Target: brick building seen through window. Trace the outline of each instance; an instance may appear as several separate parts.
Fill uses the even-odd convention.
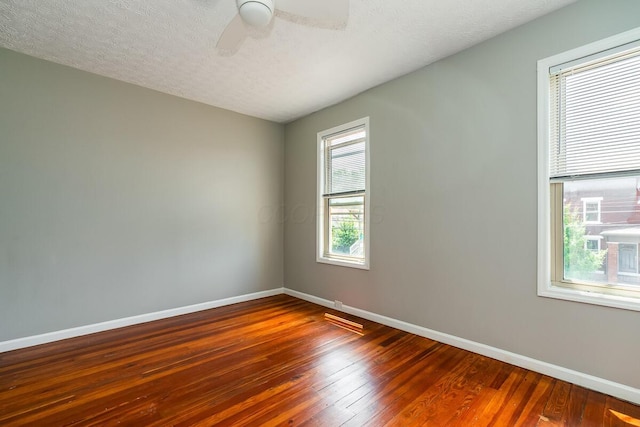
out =
[[[563,203],[565,208],[565,228],[568,221],[581,221],[577,229],[584,233],[582,240],[586,250],[600,253],[603,259],[600,268],[595,269],[582,279],[602,283],[640,285],[640,259],[639,255],[640,235],[640,177],[627,177],[569,182],[564,183]]]

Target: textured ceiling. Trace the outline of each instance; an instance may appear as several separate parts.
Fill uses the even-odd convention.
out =
[[[338,30],[301,25],[283,16],[278,16],[267,30],[252,33],[234,55],[217,51],[215,45],[224,28],[237,12],[234,0],[0,0],[0,46],[37,57],[174,95],[273,121],[285,123],[346,99],[367,89],[410,72],[575,1],[569,0],[351,0],[347,27]]]

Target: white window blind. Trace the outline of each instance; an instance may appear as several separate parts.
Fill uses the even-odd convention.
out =
[[[635,47],[622,51],[616,49],[609,55],[598,54],[598,59],[577,65],[559,66],[551,70],[550,140],[550,176],[552,181],[594,178],[600,176],[617,176],[640,173],[640,48]]]
[[[361,127],[333,137],[329,137],[325,139],[325,151],[326,163],[324,196],[334,196],[364,192],[366,187],[366,177],[365,132]]]

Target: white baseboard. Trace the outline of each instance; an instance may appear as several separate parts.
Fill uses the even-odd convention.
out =
[[[284,288],[277,288],[271,290],[242,295],[223,299],[181,307],[124,318],[88,325],[43,334],[21,338],[0,342],[0,353],[47,343],[60,340],[128,326],[200,311],[271,296],[278,295],[284,293]]]
[[[483,355],[501,361],[562,380],[593,390],[607,394],[640,405],[640,390],[629,386],[562,367],[490,346],[412,324],[349,306],[343,305],[340,311],[424,337],[459,348]],[[284,293],[316,304],[335,309],[333,302],[322,298],[285,288]]]

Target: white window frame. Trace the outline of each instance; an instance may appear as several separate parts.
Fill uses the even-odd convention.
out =
[[[370,147],[370,137],[369,116],[351,122],[322,131],[317,134],[317,204],[316,237],[316,262],[366,270],[370,270]],[[324,196],[325,170],[325,138],[359,127],[365,128],[365,180],[364,203],[364,236],[363,240],[365,257],[361,262],[328,254],[329,230],[326,224],[328,214]]]
[[[563,235],[562,222],[551,218],[551,204],[562,206],[562,192],[552,189],[549,180],[549,149],[551,141],[550,128],[550,68],[573,61],[582,62],[586,58],[617,47],[640,40],[640,27],[632,30],[540,60],[537,65],[537,92],[538,150],[537,154],[538,166],[538,225],[537,292],[539,296],[611,307],[631,310],[640,311],[640,298],[615,292],[608,292],[605,285],[599,292],[588,286],[581,288],[580,286],[568,287],[560,282],[554,281],[551,277],[563,277],[562,255],[551,242]]]
[[[601,224],[601,203],[604,197],[586,197],[581,199],[583,204],[583,222],[586,224]],[[597,204],[597,219],[594,221],[587,221],[587,205],[595,203]]]
[[[600,251],[601,249],[601,243],[602,237],[600,236],[596,236],[589,235],[585,236],[585,249],[589,249],[587,243],[589,241],[593,241],[597,242],[597,249],[595,250]]]

